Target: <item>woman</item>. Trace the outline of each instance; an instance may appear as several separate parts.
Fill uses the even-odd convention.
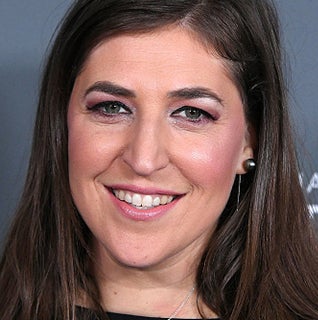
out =
[[[1,289],[0,308],[4,319],[128,319],[140,317],[233,319],[318,319],[317,243],[311,230],[307,207],[299,182],[281,68],[281,56],[276,13],[272,4],[263,0],[177,0],[171,1],[81,0],[75,2],[67,14],[56,38],[49,57],[42,84],[29,169],[22,200],[8,238],[1,263]]]

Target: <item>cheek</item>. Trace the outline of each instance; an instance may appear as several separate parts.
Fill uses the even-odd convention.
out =
[[[113,158],[116,151],[116,141],[113,139],[105,139],[105,134],[101,134],[88,124],[80,121],[73,120],[69,124],[69,144],[68,149],[70,178],[76,174],[78,177],[82,176],[93,177],[109,166]]]
[[[95,142],[91,143],[92,137],[88,135],[84,135],[82,130],[77,130],[76,126],[72,126],[69,131],[69,145],[68,149],[69,161],[69,168],[71,178],[73,173],[79,175],[88,174],[87,170],[91,171],[93,168],[97,168],[99,161],[98,162],[99,155],[98,148]]]
[[[182,148],[180,148],[180,152],[182,164],[179,166],[185,176],[186,175],[196,185],[209,189],[212,184],[216,186],[226,185],[227,188],[231,188],[236,172],[238,161],[239,163],[242,148],[243,136],[240,132],[236,130],[237,134],[231,133],[217,137],[212,135],[190,143],[184,143]]]

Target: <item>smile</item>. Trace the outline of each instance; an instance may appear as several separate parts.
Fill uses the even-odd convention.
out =
[[[139,209],[148,209],[171,203],[176,197],[175,196],[167,195],[154,195],[146,194],[148,195],[142,194],[129,192],[122,190],[117,190],[113,189],[112,191],[116,198],[129,204]]]

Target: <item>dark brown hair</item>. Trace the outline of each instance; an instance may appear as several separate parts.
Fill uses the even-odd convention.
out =
[[[62,23],[48,58],[41,89],[28,174],[23,194],[5,246],[0,266],[0,312],[3,319],[74,319],[76,299],[82,291],[89,296],[92,304],[100,310],[98,287],[88,267],[91,258],[90,245],[91,234],[72,202],[68,179],[68,156],[67,151],[68,137],[66,119],[68,103],[75,79],[90,51],[105,38],[121,34],[144,33],[171,25],[178,25],[194,33],[206,45],[215,49],[215,53],[225,59],[231,74],[242,95],[247,120],[256,132],[256,151],[257,170],[242,177],[242,193],[240,205],[236,211],[236,184],[234,184],[232,194],[215,231],[202,257],[197,274],[197,286],[199,295],[206,304],[224,320],[253,319],[318,319],[318,278],[317,243],[311,230],[307,206],[298,179],[298,171],[287,107],[282,69],[279,29],[276,12],[272,3],[265,0],[80,0],[74,2]]]

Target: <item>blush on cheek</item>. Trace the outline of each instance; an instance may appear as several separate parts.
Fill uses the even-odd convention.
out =
[[[206,186],[211,185],[211,181],[225,183],[226,181],[231,184],[236,173],[237,164],[240,157],[241,145],[241,141],[236,135],[218,143],[201,144],[200,148],[193,149],[189,152],[187,157],[183,159],[188,163],[184,164],[184,168],[187,168],[187,172],[192,173],[192,179],[197,180],[199,184],[206,185]],[[194,171],[196,175],[193,175]]]
[[[192,161],[188,168],[192,168],[189,171],[195,172],[195,175],[192,175],[193,182],[197,181],[197,185],[205,186],[209,187],[213,181],[217,184],[219,180],[223,182],[226,180],[226,176],[229,175],[230,167],[227,163],[229,161],[223,161],[222,158],[216,159],[214,161],[214,157],[198,158],[198,154],[195,154],[194,157],[197,161]],[[224,174],[225,171],[228,174]]]

